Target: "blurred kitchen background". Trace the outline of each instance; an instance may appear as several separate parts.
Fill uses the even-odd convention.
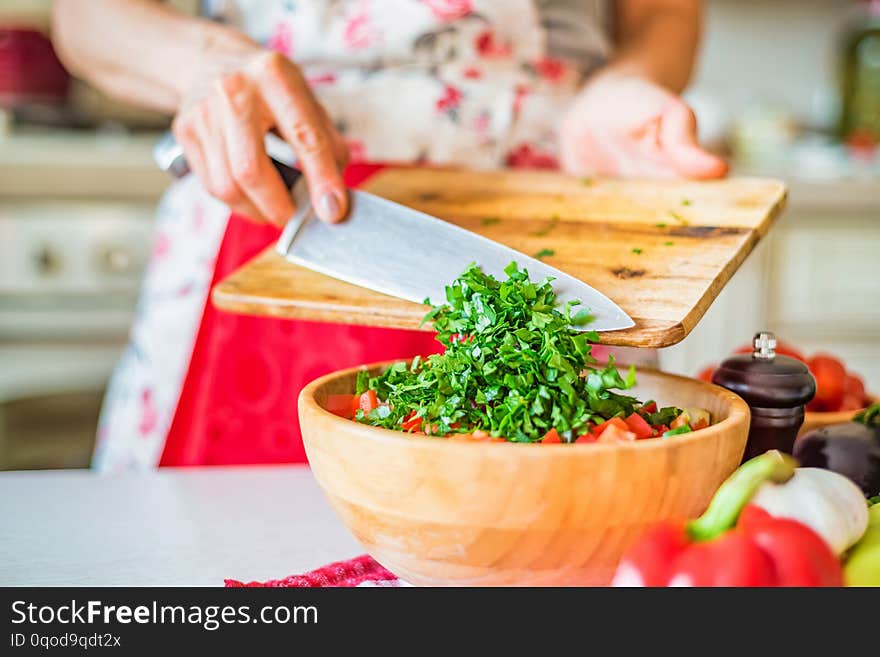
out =
[[[850,370],[862,376],[869,392],[880,393],[880,162],[875,146],[880,136],[880,3],[843,0],[708,0],[702,60],[687,96],[697,111],[704,141],[731,157],[735,173],[780,176],[791,186],[788,209],[769,237],[750,257],[689,339],[661,353],[662,368],[691,375],[745,343],[756,330],[767,328],[808,354],[821,350],[838,355]],[[88,466],[103,389],[126,336],[142,272],[150,252],[153,209],[168,180],[151,163],[150,148],[169,119],[112,102],[62,71],[45,37],[51,0],[0,0],[0,469]],[[198,11],[198,0],[175,0],[171,3],[188,12]]]

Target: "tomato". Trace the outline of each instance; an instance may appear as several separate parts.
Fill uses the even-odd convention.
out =
[[[587,443],[592,443],[598,441],[598,435],[591,433],[587,433],[577,437],[577,439],[573,442],[582,444]]]
[[[775,350],[776,354],[782,355],[794,358],[803,362],[807,362],[807,360],[799,350],[791,345],[780,340],[777,340],[777,344]],[[752,353],[754,349],[753,345],[744,345],[736,349],[734,353],[742,354],[745,353]]]
[[[712,377],[717,366],[713,364],[706,367],[698,373],[696,379],[711,383],[712,381]]]
[[[811,404],[816,410],[825,411],[835,411],[839,409],[843,402],[847,380],[847,373],[842,363],[832,356],[825,354],[817,354],[807,361],[808,366],[816,381],[816,394]]]
[[[360,409],[363,410],[364,414],[370,414],[368,413],[379,406],[378,398],[374,390],[368,390],[360,395],[359,404]]]
[[[650,425],[646,422],[644,418],[637,413],[633,413],[624,420],[631,432],[635,434],[637,439],[643,439],[652,437],[653,431]]]
[[[555,428],[551,428],[544,436],[541,441],[542,444],[561,443],[561,439],[558,433]]]
[[[656,413],[658,409],[656,402],[652,401],[643,406],[639,409],[637,411],[639,414],[644,415]]]
[[[338,416],[348,419],[353,419],[358,406],[358,396],[351,394],[339,394],[337,395],[329,395],[325,406],[326,410]]]
[[[630,442],[636,440],[636,434],[625,429],[621,429],[617,424],[611,424],[605,423],[608,425],[598,435],[598,442]]]
[[[669,430],[669,426],[662,424],[658,425],[655,425],[652,427],[653,431],[653,437],[660,437]]]
[[[845,397],[851,397],[859,400],[860,404],[866,405],[867,399],[864,384],[862,380],[859,376],[852,374],[848,374],[845,383]]]
[[[629,431],[629,427],[624,420],[618,417],[615,417],[595,427],[592,431],[593,434],[600,437],[604,431],[610,426],[616,426],[619,430],[627,432]]]
[[[404,431],[412,432],[421,430],[423,422],[423,418],[417,416],[417,411],[413,411],[405,417],[401,426]]]

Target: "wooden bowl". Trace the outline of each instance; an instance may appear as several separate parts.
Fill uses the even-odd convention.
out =
[[[851,421],[853,417],[864,409],[855,410],[830,412],[806,412],[804,421],[798,433],[798,438],[808,432],[825,426],[843,423]],[[880,398],[868,394],[869,402],[865,408],[877,402]]]
[[[607,585],[624,550],[654,521],[695,516],[704,510],[717,487],[740,463],[747,437],[750,410],[743,400],[723,388],[692,379],[648,371],[638,373],[637,396],[659,400],[660,404],[708,408],[716,424],[690,435],[617,444],[540,445],[457,441],[410,435],[361,424],[335,416],[322,407],[330,394],[353,393],[358,367],[321,377],[304,388],[299,399],[299,416],[305,447],[314,475],[340,518],[376,560],[406,581],[420,585]],[[368,366],[373,374],[389,363]]]

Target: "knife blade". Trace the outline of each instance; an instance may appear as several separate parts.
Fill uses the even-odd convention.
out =
[[[501,280],[506,278],[504,270],[512,260],[527,271],[532,280],[554,279],[552,284],[560,305],[577,300],[595,317],[583,330],[608,331],[630,328],[636,324],[617,304],[593,287],[537,259],[443,220],[361,190],[350,190],[350,210],[345,220],[337,224],[328,224],[320,220],[313,211],[304,178],[280,159],[291,160],[289,147],[271,133],[267,138],[267,149],[291,189],[297,210],[286,225],[276,246],[277,252],[290,262],[346,282],[420,304],[426,299],[434,305],[446,302],[445,287],[474,262],[485,272]],[[154,157],[161,168],[178,175],[187,170],[181,147],[170,136],[154,149]]]

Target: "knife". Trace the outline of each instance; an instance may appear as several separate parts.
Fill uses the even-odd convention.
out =
[[[583,330],[608,331],[630,328],[636,324],[618,305],[589,285],[536,259],[477,234],[427,214],[360,190],[349,190],[349,213],[343,222],[331,224],[321,221],[313,211],[304,177],[288,163],[295,162],[291,148],[271,132],[266,138],[267,151],[292,194],[297,209],[284,228],[276,247],[277,252],[293,263],[343,281],[379,292],[418,303],[428,300],[433,306],[446,302],[446,286],[473,263],[499,280],[505,279],[504,269],[513,260],[535,281],[550,277],[560,305],[575,299],[595,317]],[[190,171],[181,147],[168,132],[155,146],[153,154],[159,167],[178,178]]]

